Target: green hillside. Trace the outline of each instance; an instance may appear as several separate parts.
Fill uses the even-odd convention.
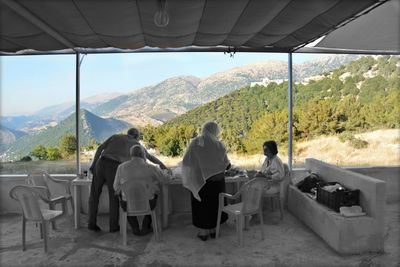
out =
[[[56,126],[37,133],[35,134],[23,136],[14,143],[12,145],[2,157],[3,161],[19,159],[29,154],[35,146],[42,145],[45,147],[54,146],[58,146],[61,138],[66,135],[69,134],[75,135],[75,112],[61,122]],[[113,134],[123,131],[130,127],[131,125],[122,121],[114,119],[104,119],[95,115],[89,111],[82,109],[81,114],[80,127],[81,131],[80,136],[80,141],[82,148],[94,141],[100,143]]]
[[[358,132],[378,128],[400,128],[399,109],[400,85],[399,56],[389,56],[373,57],[367,56],[341,67],[305,83],[295,83],[294,88],[294,109],[293,120],[295,140],[303,140],[322,135],[329,135],[347,132]],[[262,142],[268,139],[274,139],[284,146],[287,142],[287,81],[280,84],[271,83],[266,86],[245,87],[199,107],[171,120],[162,126],[156,128],[147,126],[144,130],[144,139],[150,146],[159,148],[161,152],[167,155],[181,155],[187,142],[196,134],[203,123],[210,120],[217,121],[223,130],[221,135],[224,142],[231,151],[250,153],[259,152]]]

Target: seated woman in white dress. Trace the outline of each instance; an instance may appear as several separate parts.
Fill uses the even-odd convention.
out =
[[[283,179],[285,175],[285,169],[281,159],[277,156],[278,152],[277,143],[271,140],[264,142],[263,147],[264,154],[266,157],[264,161],[260,170],[255,175],[255,177],[265,177],[272,180],[277,182],[276,183],[272,182],[269,188],[264,192],[269,194],[276,193],[280,190],[280,183]]]

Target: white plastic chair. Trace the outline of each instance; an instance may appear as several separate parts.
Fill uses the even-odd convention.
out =
[[[147,182],[143,181],[136,181],[134,182],[129,182],[122,186],[122,195],[126,200],[127,203],[126,212],[120,207],[121,228],[123,239],[123,245],[127,245],[127,216],[140,216],[151,215],[154,235],[155,240],[159,242],[159,236],[161,232],[161,227],[159,227],[158,219],[156,213],[157,205],[154,210],[151,210],[149,202],[149,186]],[[141,229],[142,220],[138,220]]]
[[[216,231],[216,236],[218,239],[220,232],[220,224],[222,212],[225,212],[234,216],[235,216],[236,226],[236,232],[237,236],[240,246],[243,246],[243,229],[246,216],[249,216],[254,214],[258,214],[260,222],[261,237],[264,239],[263,224],[263,220],[261,200],[264,188],[267,184],[266,179],[260,178],[255,178],[245,183],[235,195],[224,193],[219,193],[219,205],[217,222]],[[224,198],[233,199],[237,199],[241,196],[241,202],[234,204],[224,206]]]
[[[50,200],[47,197],[46,188],[38,186],[30,186],[23,185],[14,187],[10,191],[10,197],[13,199],[18,201],[21,207],[22,211],[22,248],[24,252],[26,248],[25,244],[26,228],[26,221],[32,221],[40,224],[40,232],[41,236],[44,240],[44,251],[47,252],[48,248],[48,226],[49,222],[52,222],[66,213],[66,197],[61,197]],[[49,204],[54,205],[58,203],[62,203],[62,211],[57,210],[41,209],[40,207],[39,200],[42,200]]]
[[[68,180],[56,179],[46,172],[41,170],[37,170],[28,174],[27,179],[27,184],[34,186],[42,186],[46,188],[46,198],[51,199],[61,196],[65,197],[66,200],[70,202],[72,213],[74,212],[74,207],[73,200],[70,188],[71,188],[71,181]],[[55,209],[55,206],[50,206],[50,209]],[[58,193],[54,192],[57,190],[50,190],[52,189],[57,189]],[[53,229],[55,229],[55,222],[53,225]],[[54,204],[49,204],[52,205]]]
[[[271,207],[273,208],[274,204],[274,200],[275,198],[278,202],[280,213],[280,218],[282,221],[283,217],[283,206],[285,202],[285,191],[290,176],[289,173],[288,165],[284,162],[285,176],[279,181],[269,182],[270,186],[265,189],[263,193],[263,198],[270,198],[271,202]]]

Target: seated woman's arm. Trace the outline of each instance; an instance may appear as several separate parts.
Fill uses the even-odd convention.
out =
[[[282,181],[285,175],[285,170],[283,165],[276,161],[273,161],[271,165],[270,164],[269,168],[270,166],[269,171],[270,172],[269,177],[276,181]]]

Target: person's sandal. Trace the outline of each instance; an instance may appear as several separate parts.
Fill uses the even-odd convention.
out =
[[[197,236],[200,240],[205,241],[208,239],[208,235],[202,235],[199,233],[198,232]]]

